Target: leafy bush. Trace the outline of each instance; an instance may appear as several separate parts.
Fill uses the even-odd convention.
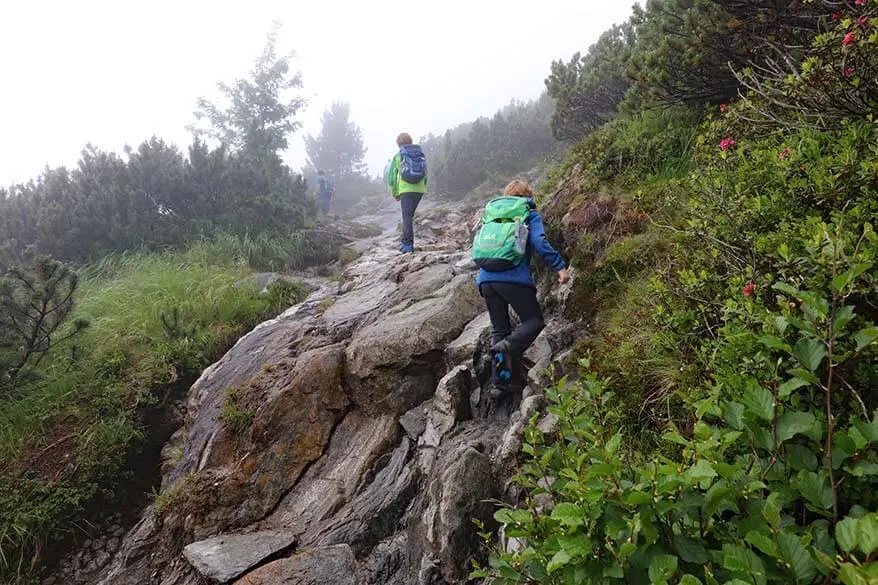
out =
[[[796,260],[825,263],[834,277],[820,290],[802,290],[783,282],[774,283],[772,295],[759,296],[749,283],[741,292],[742,302],[728,301],[729,315],[716,344],[715,374],[703,397],[693,403],[692,424],[686,429],[671,427],[662,435],[667,447],[650,457],[636,450],[622,431],[615,395],[606,382],[590,374],[569,387],[565,379],[547,393],[550,413],[559,418],[555,432],[547,436],[537,428],[535,417],[526,435],[527,460],[516,480],[528,493],[522,509],[504,508],[494,518],[506,526],[506,535],[527,541],[519,552],[500,552],[491,558],[491,571],[477,570],[476,575],[493,574],[497,583],[601,583],[624,582],[679,583],[798,583],[839,582],[850,585],[871,583],[878,575],[878,512],[878,409],[870,411],[865,403],[878,404],[878,396],[863,396],[859,369],[878,358],[878,328],[850,305],[858,296],[874,290],[875,277],[866,275],[878,250],[878,237],[868,226],[861,235],[824,224],[807,257]],[[874,369],[865,376],[874,385]]]

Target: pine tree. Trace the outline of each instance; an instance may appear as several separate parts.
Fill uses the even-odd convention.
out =
[[[364,175],[365,171],[364,159],[366,151],[360,129],[350,118],[350,105],[346,102],[333,102],[331,106],[324,111],[322,118],[322,130],[316,138],[310,135],[305,137],[305,142],[308,166],[315,170],[324,170],[336,181],[343,182],[356,175]]]

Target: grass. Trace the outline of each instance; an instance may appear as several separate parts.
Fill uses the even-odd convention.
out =
[[[219,416],[220,420],[236,433],[241,434],[247,431],[250,427],[255,417],[255,412],[242,406],[241,403],[241,390],[236,387],[231,387],[226,390],[226,398]]]
[[[25,582],[23,576],[39,566],[43,546],[71,529],[78,514],[104,490],[111,489],[129,450],[143,434],[140,417],[145,407],[161,399],[162,393],[181,380],[187,380],[216,359],[247,330],[303,298],[305,291],[300,285],[278,282],[265,295],[249,278],[260,250],[272,249],[271,266],[283,256],[289,265],[303,260],[292,237],[273,246],[269,239],[224,238],[199,243],[184,251],[117,254],[81,270],[74,315],[88,320],[90,326],[73,341],[44,360],[38,380],[0,403],[0,580]]]
[[[342,242],[320,237],[320,233],[311,233],[296,231],[281,235],[264,234],[239,236],[232,234],[223,234],[204,241],[194,247],[193,252],[226,259],[243,259],[253,270],[279,272],[283,271],[300,270],[308,266],[330,263],[339,256]]]

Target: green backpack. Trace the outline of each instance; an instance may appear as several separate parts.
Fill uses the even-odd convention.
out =
[[[473,259],[478,266],[487,271],[496,272],[508,270],[518,265],[525,255],[528,238],[528,228],[526,220],[531,208],[529,200],[523,197],[508,196],[493,199],[486,205],[481,227],[473,242]]]

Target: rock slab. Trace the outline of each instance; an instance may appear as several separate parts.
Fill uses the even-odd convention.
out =
[[[206,578],[222,583],[228,583],[241,576],[266,559],[289,549],[294,543],[295,537],[288,533],[277,531],[263,531],[245,534],[227,534],[192,543],[184,547],[183,554],[193,567]]]

